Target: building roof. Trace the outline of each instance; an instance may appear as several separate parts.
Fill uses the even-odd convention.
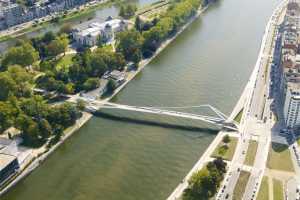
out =
[[[4,154],[0,154],[0,171],[3,169],[12,162],[16,159],[16,157],[11,155]]]
[[[74,30],[77,32],[78,32],[78,34],[84,37],[85,36],[92,35],[90,36],[95,36],[99,35],[99,33],[103,30],[108,27],[111,27],[113,29],[117,29],[120,25],[120,23],[125,23],[125,22],[119,19],[113,19],[109,21],[107,21],[103,23],[94,22],[89,24],[88,27],[89,28],[82,29],[78,28]]]
[[[6,135],[10,134],[12,137],[20,134],[22,132],[20,130],[14,127],[9,127],[11,128],[6,129],[3,133]]]
[[[110,77],[117,80],[119,79],[123,79],[125,75],[125,73],[117,70],[114,70],[110,73]]]

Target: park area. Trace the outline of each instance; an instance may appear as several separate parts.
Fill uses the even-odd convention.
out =
[[[220,157],[224,159],[224,160],[228,160],[231,161],[233,157],[237,144],[238,140],[238,138],[234,137],[224,136],[223,140],[220,143],[215,150],[211,156],[217,158],[215,157]],[[225,137],[228,137],[226,140]]]
[[[246,165],[253,166],[255,159],[256,154],[258,145],[257,141],[253,140],[252,139],[249,143],[249,147],[248,148],[247,153],[244,164]]]
[[[287,145],[283,144],[276,143],[272,143],[271,147],[270,147],[267,165],[268,168],[271,169],[294,172],[294,169],[293,164],[291,158],[290,152]]]
[[[273,179],[273,199],[276,200],[284,200],[283,186],[282,181],[275,179]]]
[[[257,200],[269,200],[269,190],[268,177],[264,176],[262,180],[262,181],[259,191],[258,195]]]
[[[231,199],[236,200],[241,200],[245,191],[247,183],[249,179],[250,175],[250,173],[245,171],[241,171],[236,185],[233,192],[233,198]]]

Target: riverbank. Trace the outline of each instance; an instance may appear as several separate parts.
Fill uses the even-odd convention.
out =
[[[98,9],[116,4],[122,1],[122,0],[113,1],[109,0],[105,0],[101,1],[96,2],[98,3],[92,4],[82,5],[78,7],[72,9],[67,12],[69,12],[65,17],[61,14],[57,14],[54,16],[47,16],[36,20],[43,21],[35,25],[34,25],[32,21],[24,23],[16,26],[23,26],[23,28],[19,30],[8,31],[6,30],[1,32],[8,32],[6,33],[0,33],[0,42],[3,42],[12,39],[20,37],[31,32],[40,30],[50,25],[55,23],[60,25],[64,23],[66,23],[77,18],[90,14]],[[59,22],[51,22],[51,20],[56,17],[59,17]],[[13,30],[14,27],[9,28]]]
[[[104,99],[104,101],[108,101],[114,97],[116,95],[123,89],[125,88],[127,84],[141,72],[144,68],[145,67],[155,58],[170,44],[189,26],[190,25],[209,7],[207,6],[202,8],[198,8],[200,9],[196,12],[198,13],[192,17],[184,26],[182,26],[176,34],[161,44],[161,45],[151,57],[147,59],[143,59],[139,64],[139,66],[137,70],[131,73],[129,73],[127,78],[125,82],[119,87],[115,90],[111,96]]]
[[[49,149],[46,149],[45,145],[35,151],[34,155],[36,156],[30,165],[18,175],[16,179],[9,183],[4,189],[0,191],[0,196],[4,194],[21,180],[28,175],[35,169],[53,152],[72,135],[91,119],[92,115],[84,112],[82,118],[78,119],[75,125],[67,129],[61,140]],[[147,59],[142,60],[139,64],[139,68],[135,71],[129,74],[125,82],[120,87],[116,89],[112,95],[102,101],[108,101],[115,97],[122,89],[126,87],[129,82],[134,78],[159,54],[172,42],[190,25],[209,7],[203,7],[205,8],[200,7],[195,15],[189,19],[185,25],[180,28],[176,34],[162,43],[153,56]]]
[[[64,133],[59,142],[58,142],[49,149],[45,145],[40,148],[33,150],[33,157],[34,157],[30,164],[22,171],[17,176],[14,180],[13,180],[5,187],[0,191],[0,196],[1,196],[14,186],[20,181],[27,176],[37,168],[42,162],[62,144],[86,123],[91,119],[92,115],[92,114],[84,112],[83,112],[81,117],[77,120],[75,125],[65,130]]]
[[[261,60],[263,59],[268,37],[269,31],[271,28],[273,17],[275,17],[280,10],[282,10],[287,2],[288,1],[284,0],[278,5],[267,23],[261,44],[259,53],[257,61],[251,74],[249,80],[246,85],[238,101],[234,107],[230,115],[229,120],[233,120],[238,115],[241,110],[244,110],[239,129],[243,132],[242,124],[244,123],[244,116],[248,114],[248,109],[253,97],[253,93],[259,70],[261,64]],[[168,200],[173,200],[180,199],[184,191],[188,186],[188,181],[192,176],[196,172],[202,169],[204,165],[208,162],[213,152],[216,148],[219,143],[226,134],[237,137],[240,137],[240,135],[237,131],[234,135],[234,133],[220,131],[213,141],[209,146],[205,152],[200,158],[197,162],[184,178],[183,180],[175,189],[167,199]]]

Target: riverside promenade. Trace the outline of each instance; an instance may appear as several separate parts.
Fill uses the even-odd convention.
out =
[[[243,110],[243,113],[241,121],[241,127],[239,127],[239,133],[235,132],[228,132],[220,131],[213,141],[209,146],[205,152],[198,161],[188,173],[178,186],[175,189],[167,199],[168,200],[175,200],[180,199],[184,191],[188,186],[188,181],[194,173],[202,169],[205,165],[205,164],[211,160],[211,154],[213,153],[217,146],[222,140],[223,136],[227,134],[231,136],[235,136],[240,138],[242,134],[239,134],[244,132],[244,128],[247,121],[246,117],[250,111],[251,105],[253,102],[253,95],[256,89],[255,88],[256,83],[259,76],[260,69],[263,64],[266,52],[270,52],[271,45],[270,44],[274,36],[273,31],[275,23],[279,15],[285,7],[289,0],[284,0],[278,5],[272,15],[267,24],[261,44],[259,55],[256,63],[248,81],[242,93],[229,118],[232,120],[236,117],[241,110]],[[237,152],[236,150],[235,155],[236,157]],[[240,139],[238,145],[238,147],[240,143]],[[232,166],[232,163],[228,164]],[[228,174],[224,177],[226,178]]]

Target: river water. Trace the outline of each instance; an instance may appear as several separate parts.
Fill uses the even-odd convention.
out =
[[[22,181],[5,196],[0,198],[7,200],[161,200],[167,197],[196,162],[216,135],[215,131],[205,124],[189,120],[112,110],[104,110],[105,115],[93,118],[79,131],[75,134],[29,176]],[[113,100],[118,103],[142,106],[180,106],[210,104],[229,114],[237,101],[248,79],[256,61],[265,26],[271,13],[279,1],[269,0],[223,0],[211,7],[152,62]],[[196,109],[189,109],[184,111],[198,113],[207,111]]]

